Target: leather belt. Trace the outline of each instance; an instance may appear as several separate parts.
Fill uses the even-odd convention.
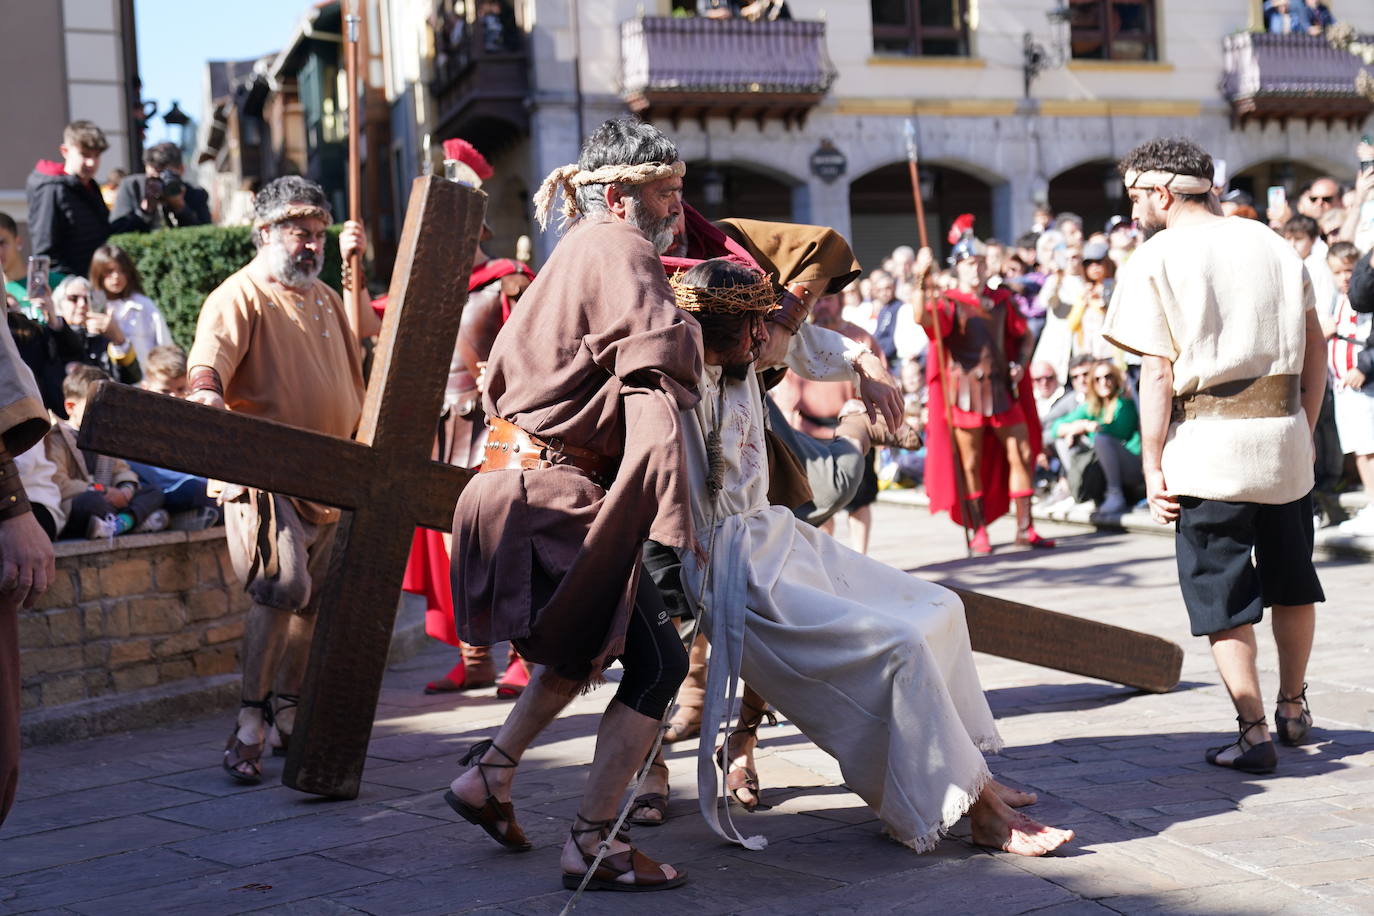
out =
[[[604,482],[614,477],[617,460],[579,447],[568,445],[558,438],[542,439],[499,417],[489,417],[487,424],[487,435],[484,459],[478,473],[509,469],[544,469],[558,465],[571,465]]]
[[[1175,397],[1172,404],[1171,421],[1178,422],[1201,418],[1219,418],[1236,419],[1289,417],[1296,414],[1301,406],[1299,375],[1276,375],[1219,384],[1190,395]]]

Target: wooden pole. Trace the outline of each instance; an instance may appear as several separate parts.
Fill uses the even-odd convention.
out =
[[[344,54],[346,90],[348,94],[347,123],[348,143],[347,172],[348,220],[361,222],[361,176],[360,139],[364,113],[360,89],[359,56],[362,0],[354,0],[346,5],[350,10],[345,18]],[[371,309],[365,281],[362,251],[357,251],[343,264],[342,277],[346,310],[355,329],[361,337],[372,336],[368,331],[375,328],[376,321]]]
[[[950,453],[953,464],[955,491],[959,506],[961,523],[966,549],[966,555],[972,556],[971,537],[965,513],[967,499],[963,465],[953,422],[953,394],[949,381],[938,305],[932,316],[933,335],[938,369],[942,377],[941,382],[943,410],[950,447]],[[907,156],[920,244],[921,248],[929,248],[929,242],[924,207],[919,180],[919,162],[914,123],[908,119],[906,126]],[[922,279],[922,295],[925,303],[930,302],[928,276]],[[931,315],[928,305],[924,310]]]

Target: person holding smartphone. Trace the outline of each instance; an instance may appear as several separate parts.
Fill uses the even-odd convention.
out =
[[[186,183],[183,177],[184,168],[181,150],[172,142],[165,141],[149,147],[144,154],[144,172],[125,177],[118,188],[112,220],[128,224],[130,231],[146,231],[208,224],[212,222],[208,204],[208,194],[205,190]]]

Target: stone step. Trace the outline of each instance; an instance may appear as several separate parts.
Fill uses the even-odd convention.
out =
[[[1048,521],[1104,531],[1124,531],[1154,535],[1173,536],[1173,527],[1156,524],[1146,511],[1133,511],[1121,516],[1119,520],[1100,520],[1095,518],[1090,507],[1075,507],[1065,512],[1046,513],[1044,503],[1037,503],[1032,510],[1032,516],[1038,521]],[[1315,534],[1314,555],[1325,558],[1343,558],[1374,559],[1374,537],[1358,537],[1342,534],[1335,527],[1316,530]],[[922,489],[886,489],[879,493],[878,500],[887,504],[917,508],[928,508],[929,500]],[[1367,500],[1363,492],[1341,494],[1340,504],[1352,514],[1365,506]]]

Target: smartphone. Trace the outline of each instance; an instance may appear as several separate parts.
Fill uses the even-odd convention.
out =
[[[89,312],[93,314],[104,314],[107,310],[107,298],[102,290],[93,290],[89,304]]]
[[[1360,162],[1360,172],[1363,173],[1374,170],[1374,160],[1368,159],[1362,159]],[[1368,134],[1364,134],[1361,139],[1361,143],[1363,147],[1374,147],[1374,137]]]
[[[1287,206],[1286,192],[1283,186],[1272,186],[1267,189],[1267,210],[1273,213],[1280,211]]]
[[[50,296],[49,280],[50,260],[49,256],[37,255],[28,257],[27,290],[27,298],[32,299]]]

